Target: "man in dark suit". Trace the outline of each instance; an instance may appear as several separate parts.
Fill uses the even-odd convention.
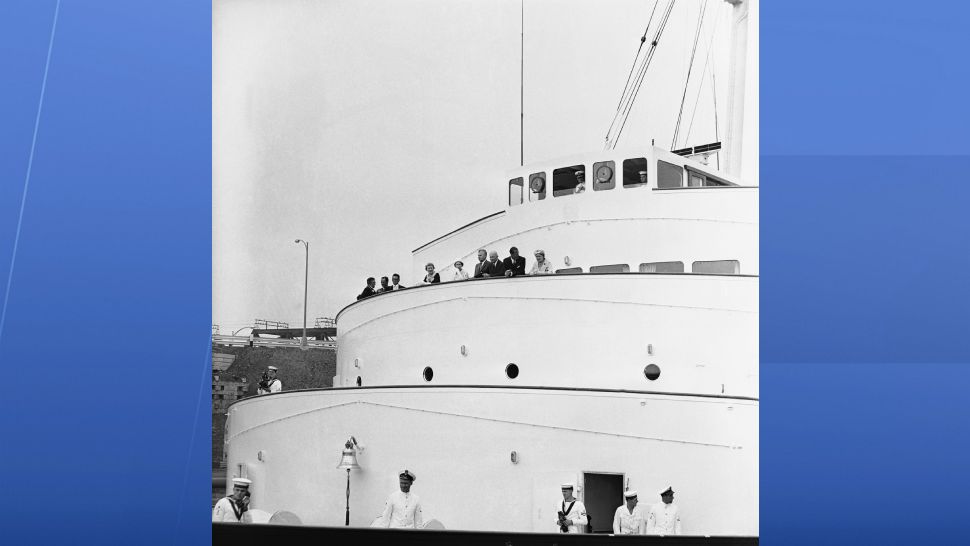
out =
[[[377,293],[382,293],[387,292],[391,290],[391,288],[388,283],[389,283],[389,278],[386,276],[381,276],[381,288],[377,289]]]
[[[399,284],[400,280],[399,274],[395,273],[392,276],[392,285],[387,289],[390,291],[400,290],[406,288],[404,285]]]
[[[493,250],[489,254],[489,260],[482,264],[481,271],[483,277],[500,277],[504,275],[505,269],[502,261],[499,260],[497,252]]]
[[[525,275],[525,271],[526,261],[524,257],[519,256],[519,250],[514,246],[510,248],[510,256],[503,260],[504,274],[506,277]]]
[[[376,294],[375,288],[376,282],[375,278],[371,277],[367,279],[367,285],[359,296],[357,296],[357,300],[361,300]]]
[[[478,249],[478,262],[475,266],[473,278],[483,278],[482,269],[486,261],[487,252],[483,249]]]

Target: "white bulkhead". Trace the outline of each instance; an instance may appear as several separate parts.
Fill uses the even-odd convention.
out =
[[[370,526],[397,485],[396,472],[405,467],[419,475],[413,490],[421,497],[426,519],[436,518],[448,529],[553,532],[560,482],[576,481],[586,505],[619,506],[624,500],[585,495],[586,480],[609,475],[641,492],[641,503],[657,502],[652,492],[673,485],[684,517],[685,535],[758,535],[758,192],[680,156],[654,148],[630,169],[622,166],[637,154],[572,158],[522,168],[509,178],[523,178],[522,202],[431,242],[413,253],[416,272],[428,261],[449,265],[461,257],[472,273],[475,251],[482,247],[508,255],[508,246],[517,246],[531,268],[533,249],[542,248],[561,274],[445,282],[370,297],[345,307],[337,316],[339,348],[334,388],[282,393],[243,400],[231,406],[226,435],[229,475],[253,478],[253,508],[290,511],[312,525],[343,525],[347,474],[335,468],[346,440],[353,435],[363,447],[357,454],[361,469],[351,473],[351,526]],[[614,187],[596,190],[596,179],[587,177],[585,192],[555,194],[556,169],[594,171],[613,160]],[[548,175],[545,199],[530,196],[525,180],[538,171]],[[658,180],[660,160],[677,168],[666,171],[683,177]],[[648,172],[644,185],[622,185],[642,170]],[[442,267],[442,279],[450,278],[450,268]]]

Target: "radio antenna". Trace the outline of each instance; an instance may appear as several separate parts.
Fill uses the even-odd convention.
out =
[[[520,14],[521,18],[520,23],[520,166],[524,166],[524,0],[520,0]]]

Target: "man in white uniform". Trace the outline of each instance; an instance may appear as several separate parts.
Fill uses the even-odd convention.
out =
[[[625,504],[620,506],[616,509],[613,524],[613,530],[614,534],[640,535],[645,533],[645,519],[641,509],[638,505],[637,491],[631,490],[624,493]]]
[[[423,528],[423,516],[419,496],[410,493],[410,488],[416,477],[414,473],[406,469],[399,472],[399,483],[400,491],[396,491],[389,495],[386,501],[381,520],[384,527],[395,528]]]
[[[556,523],[561,533],[585,533],[586,527],[588,523],[588,519],[585,505],[574,496],[575,486],[573,483],[562,483],[561,488],[563,497],[563,501],[557,508],[557,514]]]
[[[670,486],[660,492],[662,502],[652,505],[649,511],[647,519],[646,534],[653,535],[681,535],[681,517],[677,505],[673,504],[674,492]]]
[[[252,481],[244,478],[233,478],[233,494],[223,498],[218,501],[213,509],[212,518],[212,522],[240,522],[244,513],[247,511],[249,503],[249,487]]]
[[[268,366],[267,369],[268,380],[265,388],[261,387],[258,390],[258,394],[263,394],[280,392],[282,389],[282,385],[277,376],[278,368],[274,366]]]

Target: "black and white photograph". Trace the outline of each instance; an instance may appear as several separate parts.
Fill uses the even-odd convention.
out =
[[[758,0],[276,0],[212,0],[212,514],[214,537],[233,524],[331,532],[390,533],[401,528],[439,533],[579,534],[720,537],[756,545],[759,534],[759,279]]]

